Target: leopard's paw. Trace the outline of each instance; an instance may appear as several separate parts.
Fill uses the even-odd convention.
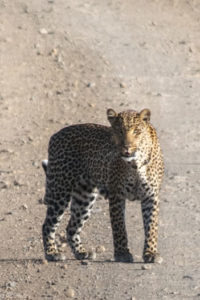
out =
[[[46,253],[45,256],[46,260],[49,261],[63,261],[67,258],[66,257],[63,253],[59,252],[54,252],[56,253]]]
[[[160,253],[153,253],[149,251],[146,251],[143,256],[144,262],[147,263],[156,263],[161,264],[163,261],[162,257],[158,254]]]
[[[133,257],[132,254],[128,251],[124,251],[126,252],[115,252],[115,253],[114,257],[116,262],[132,263],[133,263],[134,259],[133,261]]]
[[[88,259],[89,255],[87,251],[85,251],[87,250],[83,248],[79,251],[75,251],[74,254],[76,259],[81,260]]]

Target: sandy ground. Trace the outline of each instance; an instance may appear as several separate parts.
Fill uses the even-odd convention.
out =
[[[200,299],[200,210],[199,205],[200,179],[199,175],[200,101],[200,2],[196,0],[126,0],[85,0],[33,0],[0,0],[0,200],[0,235],[1,239],[0,254],[0,299],[46,299],[61,300],[69,298],[84,300],[102,299],[109,300]],[[89,122],[107,124],[105,112],[109,106],[119,111],[129,108],[140,110],[146,106],[152,110],[152,122],[158,131],[164,153],[166,169],[165,179],[162,190],[159,235],[159,249],[164,260],[162,265],[149,265],[145,268],[142,261],[143,229],[139,203],[127,203],[127,224],[130,247],[136,262],[132,264],[114,263],[113,258],[112,238],[108,212],[108,203],[103,199],[98,199],[91,218],[85,227],[82,237],[87,247],[105,247],[105,251],[98,251],[96,260],[85,264],[75,260],[68,246],[64,248],[68,259],[63,263],[45,263],[41,239],[41,229],[46,209],[42,202],[45,178],[41,166],[41,160],[47,157],[47,147],[50,135],[67,124]],[[67,211],[58,233],[62,234],[69,218]]]

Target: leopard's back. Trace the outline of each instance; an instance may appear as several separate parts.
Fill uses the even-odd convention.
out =
[[[90,178],[94,181],[103,179],[108,172],[108,170],[112,161],[116,155],[116,147],[112,139],[111,129],[108,127],[96,124],[82,124],[78,125],[70,126],[61,130],[52,136],[49,143],[48,170],[47,175],[50,176],[54,174],[60,174],[61,177],[67,177],[68,172],[70,174],[70,178],[75,180],[82,176],[86,176]]]

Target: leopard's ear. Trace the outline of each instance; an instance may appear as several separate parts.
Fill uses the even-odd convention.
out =
[[[144,122],[149,122],[150,120],[151,113],[149,109],[144,109],[140,112],[140,116],[141,120],[146,121]]]
[[[108,121],[110,122],[111,126],[115,120],[117,116],[117,113],[112,109],[108,109],[107,111],[107,115]]]

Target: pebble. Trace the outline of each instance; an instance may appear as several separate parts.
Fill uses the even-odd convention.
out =
[[[23,12],[27,14],[29,13],[29,9],[27,5],[25,5],[23,9]]]
[[[48,261],[46,259],[42,259],[41,264],[46,265],[48,265]]]
[[[32,136],[28,136],[28,140],[29,142],[33,142],[34,140]]]
[[[103,245],[100,245],[96,247],[96,253],[101,253],[105,252],[106,249],[105,248]]]
[[[2,149],[1,151],[0,149],[0,153],[6,153],[13,154],[15,152],[13,150],[7,149]]]
[[[120,82],[119,86],[121,87],[119,88],[125,88],[126,87],[125,83],[121,82]]]
[[[185,275],[184,277],[183,275],[183,279],[188,279],[193,280],[193,277],[189,275]]]
[[[63,91],[59,90],[57,90],[56,93],[58,95],[62,95],[63,93]]]
[[[75,292],[72,288],[68,288],[66,291],[66,296],[70,298],[74,298],[75,294]]]
[[[43,198],[40,198],[38,201],[39,204],[44,204],[44,202]]]
[[[7,189],[9,187],[9,183],[2,181],[0,181],[0,189]]]
[[[36,167],[36,168],[40,167],[40,164],[38,162],[34,161],[32,162],[32,166]]]
[[[141,266],[141,269],[144,270],[149,270],[153,267],[149,264],[145,264]]]
[[[93,103],[88,103],[88,106],[94,108],[95,106],[95,104]]]
[[[48,32],[45,28],[41,28],[39,31],[40,34],[43,35],[47,35],[48,33]]]
[[[58,49],[57,48],[53,48],[49,53],[50,56],[54,57],[58,56]]]
[[[4,42],[7,43],[11,43],[12,41],[13,40],[9,37],[8,37],[4,39]]]
[[[186,43],[186,41],[184,40],[182,40],[180,41],[179,42],[180,45],[185,45]]]
[[[13,183],[15,187],[16,186],[22,186],[24,185],[20,182],[16,180],[15,179]]]
[[[14,281],[9,282],[7,283],[7,287],[12,288],[16,287],[17,283]]]
[[[87,82],[87,87],[90,88],[95,87],[97,85],[93,82],[89,82],[88,84]]]
[[[66,264],[65,264],[61,266],[61,269],[67,270],[68,269],[68,265]]]
[[[89,250],[88,255],[88,259],[91,260],[95,260],[96,258],[96,251],[94,249],[90,249],[92,250]]]
[[[11,211],[9,211],[5,214],[8,215],[13,215],[13,212]]]
[[[163,262],[163,258],[160,256],[158,256],[157,258],[156,256],[155,263],[160,264],[164,263]]]
[[[26,210],[28,209],[28,206],[25,204],[24,203],[21,207],[21,209]]]

